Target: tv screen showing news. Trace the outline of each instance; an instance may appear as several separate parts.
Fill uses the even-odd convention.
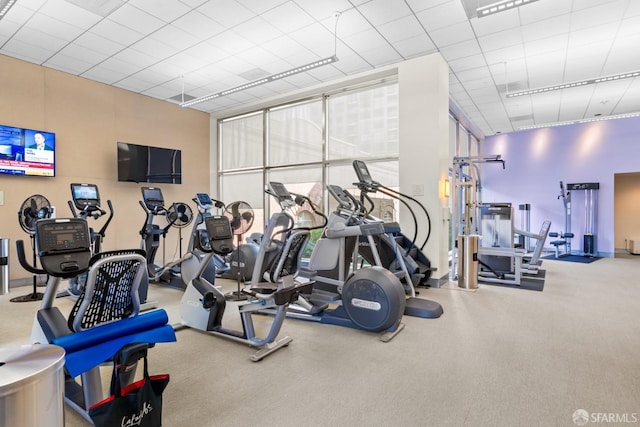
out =
[[[5,174],[21,175],[44,176],[55,176],[55,133],[38,130],[29,129],[10,126],[0,125],[0,173]]]

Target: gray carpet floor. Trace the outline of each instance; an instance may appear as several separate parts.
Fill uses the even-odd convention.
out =
[[[256,364],[248,359],[254,350],[238,343],[188,329],[178,331],[178,343],[159,344],[150,353],[150,373],[170,373],[171,381],[164,394],[164,426],[567,426],[575,426],[571,416],[580,408],[592,414],[611,413],[629,416],[640,412],[640,258],[606,258],[589,265],[545,260],[546,280],[543,293],[481,284],[477,291],[462,290],[450,283],[439,289],[422,290],[420,296],[441,302],[446,312],[437,320],[404,317],[405,330],[389,343],[380,342],[375,334],[359,330],[288,319],[281,334],[293,337],[292,344]],[[0,346],[28,345],[32,320],[39,303],[10,303],[9,298],[29,292],[26,288],[14,288],[9,295],[0,296]],[[169,312],[172,323],[178,323],[179,290],[151,287],[150,296]],[[88,423],[66,408],[66,426],[84,426]],[[227,308],[227,325],[240,328],[236,307]],[[57,300],[63,310],[69,310],[72,300],[65,298]],[[255,323],[262,328],[271,320],[259,317]],[[227,281],[228,291],[236,285]]]

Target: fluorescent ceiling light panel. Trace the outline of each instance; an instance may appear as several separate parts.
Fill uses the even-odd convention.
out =
[[[549,86],[526,90],[515,92],[508,92],[504,95],[508,98],[536,94],[582,86],[620,80],[624,79],[633,78],[640,76],[640,70],[630,72],[595,78],[562,84]]]
[[[337,62],[338,58],[334,55],[326,58],[279,73],[268,76],[242,85],[219,92],[203,96],[180,104],[181,107],[188,107],[200,103],[238,92],[260,85],[264,84],[296,74],[304,72],[326,65]]]
[[[585,119],[570,121],[551,123],[537,125],[525,126],[519,128],[518,130],[527,130],[543,128],[554,127],[575,124],[587,123],[608,120],[621,119],[625,118],[640,117],[640,112],[632,112],[634,113],[618,114],[620,115],[603,116]]]
[[[477,8],[476,13],[479,18],[487,16],[509,10],[522,6],[526,4],[532,3],[539,0],[504,0],[481,7]]]
[[[15,4],[16,0],[0,0],[0,19],[2,19],[8,12],[14,4]]]

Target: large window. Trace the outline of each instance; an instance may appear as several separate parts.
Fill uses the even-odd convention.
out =
[[[324,95],[312,99],[271,108],[238,117],[232,117],[219,121],[219,193],[225,202],[235,199],[246,200],[261,217],[260,227],[272,212],[281,208],[263,193],[269,181],[283,182],[291,192],[303,194],[309,197],[327,213],[329,208],[325,188],[327,184],[340,185],[358,195],[353,184],[357,178],[351,164],[354,158],[366,161],[374,178],[388,186],[398,188],[398,84],[388,82],[363,89],[342,91],[338,94]],[[376,195],[375,200],[380,206],[380,214],[386,219],[397,220],[397,206]],[[317,221],[303,209],[296,213],[298,222],[305,225]]]

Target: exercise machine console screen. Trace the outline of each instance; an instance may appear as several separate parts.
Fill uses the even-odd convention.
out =
[[[88,207],[96,207],[100,206],[100,198],[97,186],[93,184],[86,184],[72,183],[71,188],[72,196],[75,207],[80,210],[83,210]]]
[[[164,205],[164,199],[160,188],[150,187],[142,187],[142,192],[143,200],[146,206],[149,210],[153,211],[158,208],[162,208]]]
[[[207,193],[198,193],[196,194],[197,202],[198,204],[204,207],[211,206],[213,203],[210,197]]]

